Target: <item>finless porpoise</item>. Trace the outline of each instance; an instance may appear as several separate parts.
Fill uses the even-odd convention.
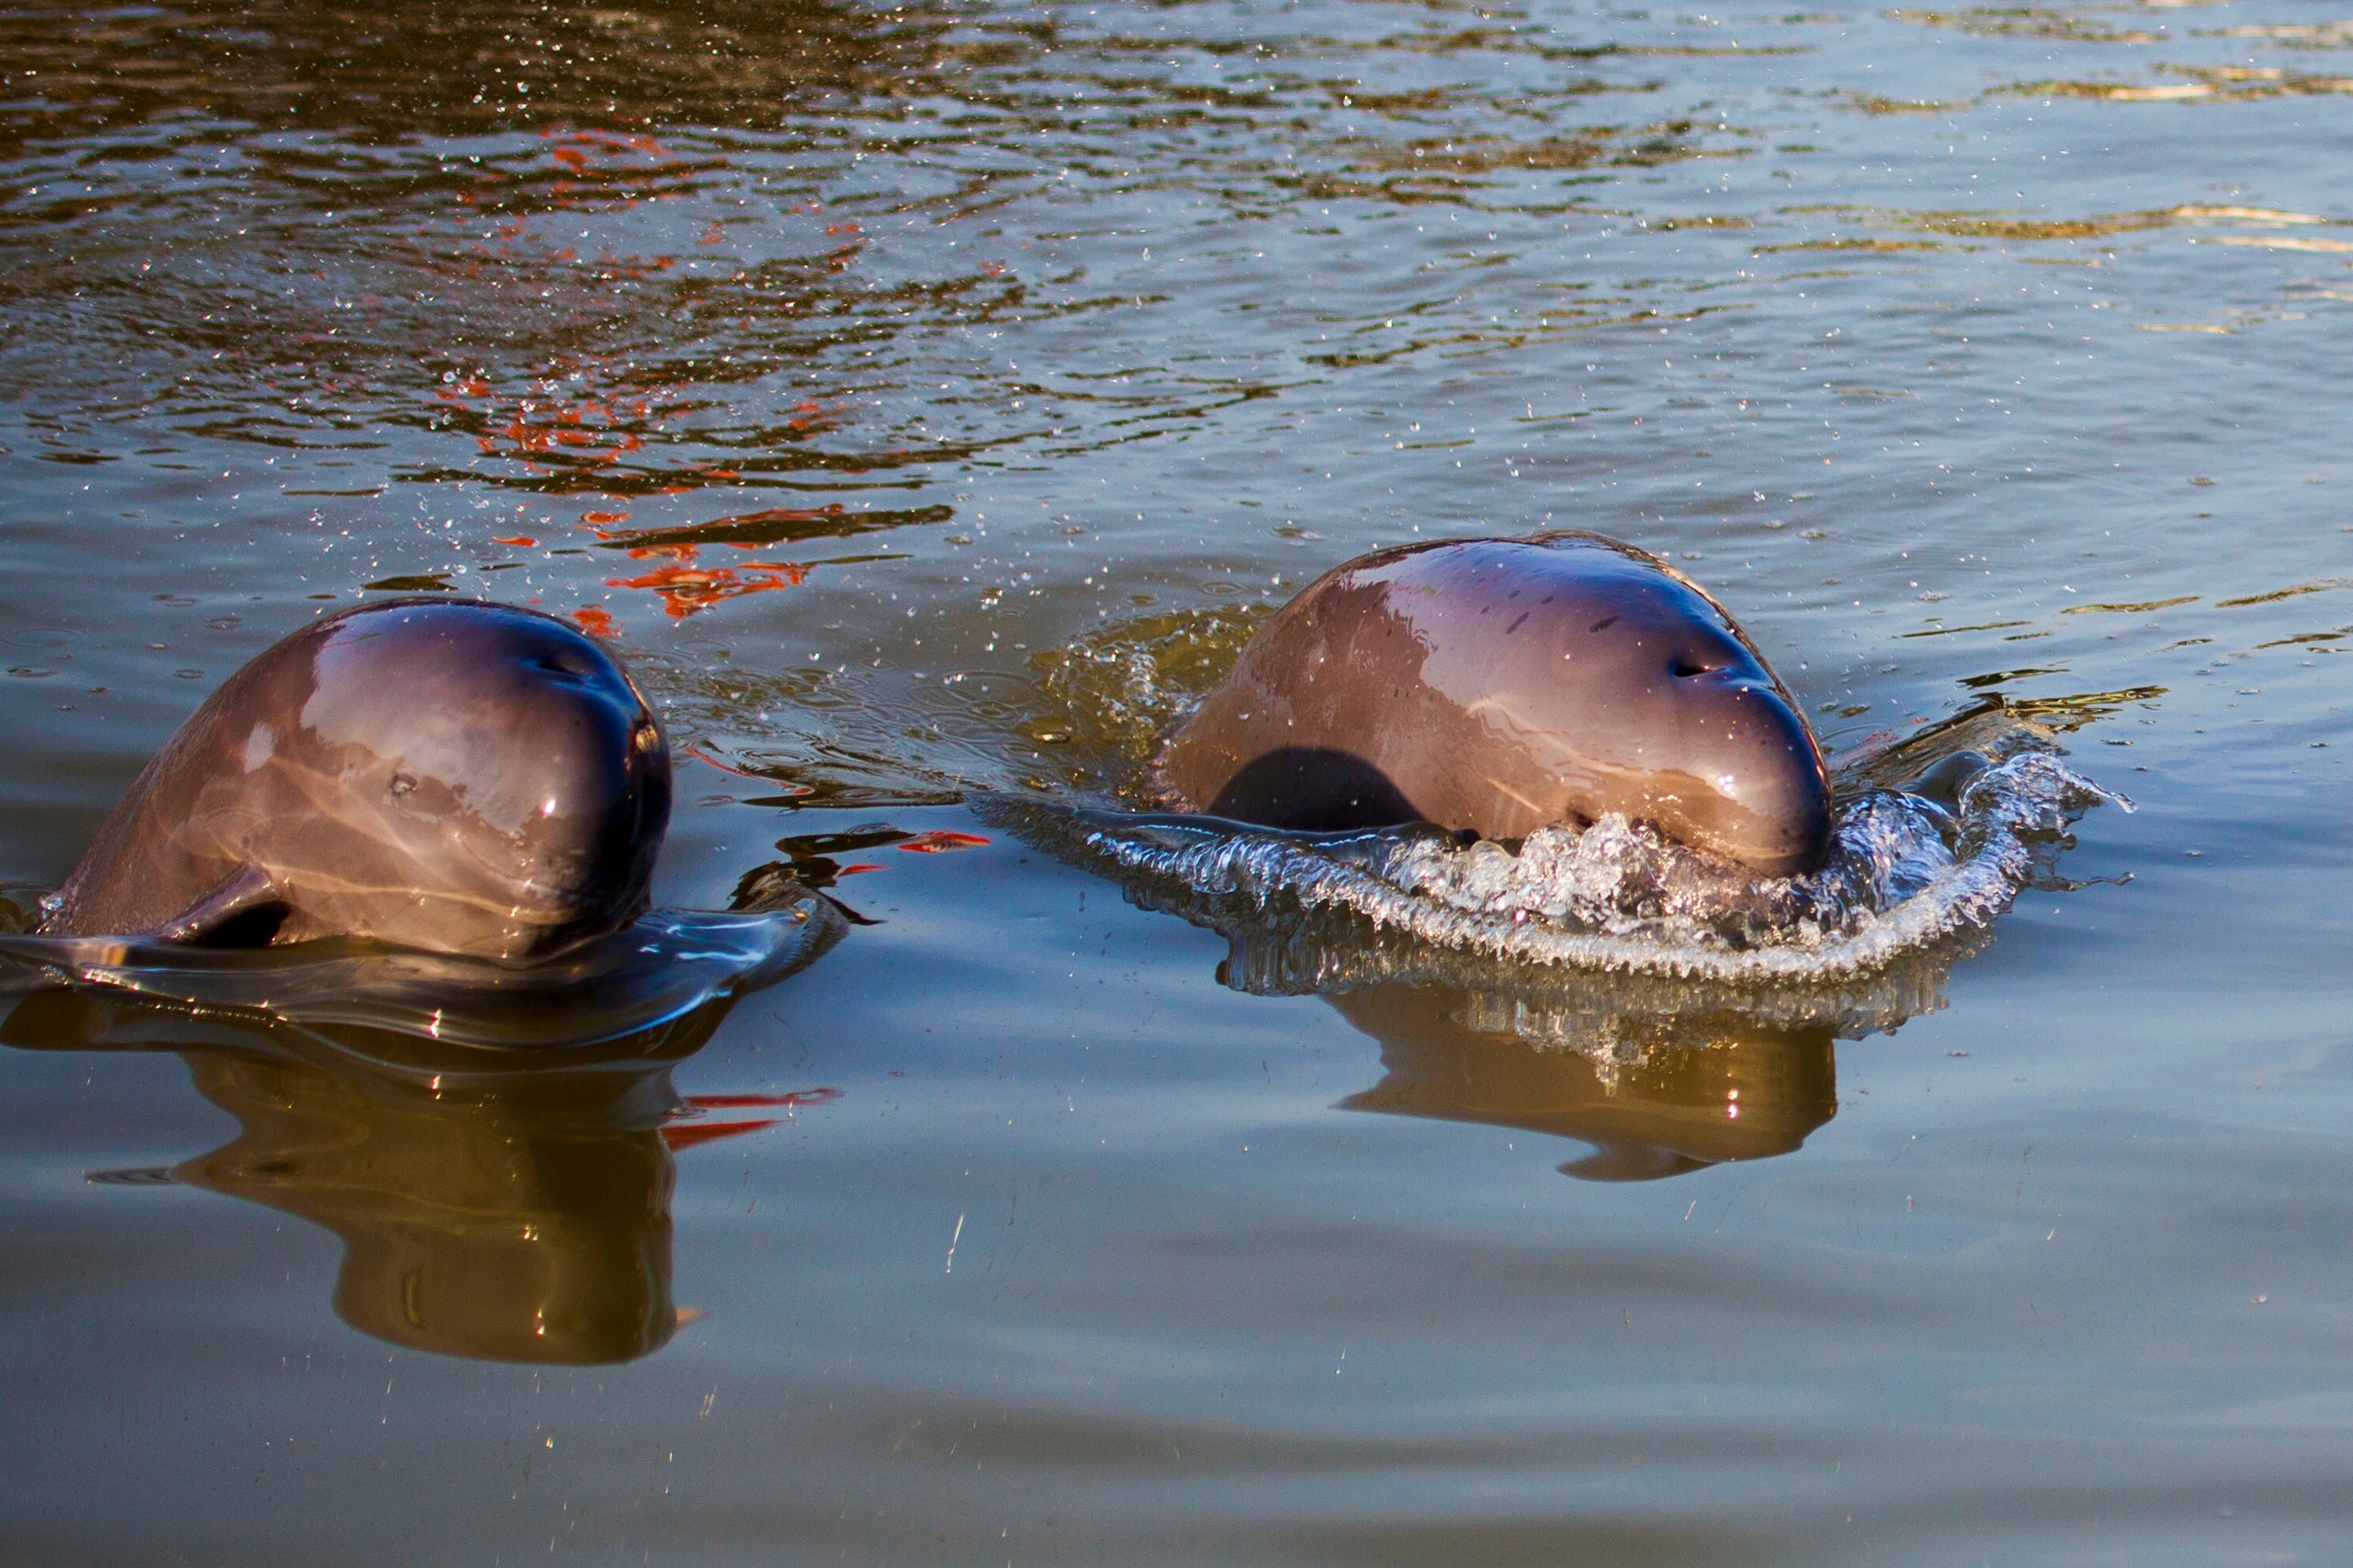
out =
[[[1257,633],[1231,672],[1175,735],[1159,758],[1158,777],[1171,805],[1293,831],[1335,830],[1424,821],[1506,840],[1552,824],[1586,825],[1610,812],[1651,824],[1675,840],[1776,877],[1818,868],[1831,840],[1831,785],[1819,746],[1801,712],[1749,638],[1714,598],[1655,555],[1592,533],[1558,531],[1526,538],[1422,542],[1346,562],[1306,586]]]
[[[43,934],[128,936],[211,946],[259,946],[339,936],[508,962],[529,960],[622,927],[641,914],[670,808],[670,753],[657,718],[616,660],[572,626],[531,610],[491,605],[406,598],[343,610],[285,637],[237,671],[193,713],[134,781],[53,903]]]

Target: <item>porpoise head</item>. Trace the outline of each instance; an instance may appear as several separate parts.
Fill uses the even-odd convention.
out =
[[[345,936],[502,960],[528,959],[625,924],[643,911],[670,803],[669,752],[658,721],[628,677],[605,652],[570,626],[526,610],[477,604],[397,600],[334,615],[267,649],[207,700],[138,778],[66,887],[46,929],[63,934],[139,934],[221,946]]]
[[[1416,817],[1507,840],[1553,823],[1586,823],[1610,812],[1651,823],[1676,840],[1776,877],[1818,868],[1831,842],[1831,789],[1819,747],[1800,711],[1748,639],[1711,597],[1655,556],[1595,534],[1560,531],[1525,539],[1432,542],[1377,552],[1341,566],[1309,586],[1261,629],[1229,679],[1172,741],[1160,764],[1170,795],[1200,810],[1285,826],[1372,826]]]
[[[1457,592],[1414,595],[1431,650],[1423,673],[1435,688],[1460,694],[1561,785],[1553,806],[1586,819],[1612,811],[1651,823],[1673,839],[1776,877],[1812,869],[1821,863],[1831,835],[1831,785],[1818,743],[1801,711],[1746,635],[1714,598],[1656,556],[1595,534],[1567,532],[1470,545],[1430,562],[1436,579]],[[1514,635],[1481,637],[1461,624],[1472,617],[1510,625],[1523,608],[1537,609]]]

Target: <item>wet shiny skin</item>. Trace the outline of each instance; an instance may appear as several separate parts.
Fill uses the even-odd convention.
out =
[[[436,952],[519,961],[618,927],[641,912],[670,811],[669,756],[658,722],[614,660],[575,628],[524,610],[411,600],[351,609],[293,634],[244,666],[200,707],[135,781],[65,887],[44,931],[57,935],[149,934],[194,942],[281,943],[346,935]]]
[[[1810,728],[1747,637],[1708,595],[1650,553],[1595,535],[1565,531],[1515,540],[1438,541],[1376,553],[1336,568],[1309,585],[1259,633],[1228,677],[1171,742],[1159,768],[1176,801],[1219,816],[1293,828],[1332,829],[1425,820],[1500,839],[1614,813],[1658,825],[1672,837],[1777,876],[1819,866],[1831,835],[1830,783]]]

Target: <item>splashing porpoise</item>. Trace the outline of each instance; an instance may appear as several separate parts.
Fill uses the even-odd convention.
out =
[[[1175,735],[1159,760],[1160,781],[1172,805],[1262,826],[1311,832],[1426,822],[1507,841],[1553,825],[1586,826],[1611,813],[1653,825],[1674,840],[1777,878],[1820,868],[1831,844],[1831,787],[1819,746],[1804,717],[1748,637],[1712,597],[1655,555],[1593,533],[1561,531],[1518,539],[1450,540],[1385,549],[1342,564],[1308,585],[1256,634],[1231,672]]]

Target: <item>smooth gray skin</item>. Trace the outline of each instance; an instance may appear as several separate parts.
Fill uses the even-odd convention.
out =
[[[64,888],[44,934],[135,936],[216,946],[254,946],[342,936],[501,961],[524,961],[621,927],[641,913],[670,807],[670,754],[659,722],[625,673],[602,649],[568,625],[527,610],[478,604],[400,599],[342,612],[281,640],[238,670],[192,715],[134,782]]]
[[[1662,560],[1589,532],[1556,532],[1523,539],[1433,542],[1379,552],[1344,564],[1303,589],[1256,635],[1228,678],[1176,735],[1160,760],[1161,783],[1174,804],[1226,817],[1307,831],[1426,821],[1508,840],[1550,824],[1584,824],[1612,812],[1651,823],[1676,840],[1775,877],[1818,868],[1831,843],[1831,787],[1816,739],[1788,692],[1722,606]]]

